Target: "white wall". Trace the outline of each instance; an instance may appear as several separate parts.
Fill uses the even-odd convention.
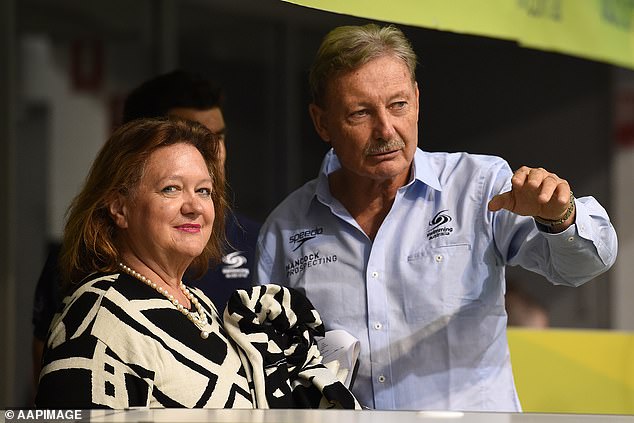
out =
[[[61,236],[66,209],[83,182],[93,159],[109,133],[109,116],[105,99],[98,93],[83,93],[72,90],[67,44],[55,45],[46,36],[36,35],[28,35],[21,40],[22,88],[26,102],[45,103],[50,113],[50,130],[48,150],[51,154],[49,165],[46,191],[49,197],[47,216],[48,239],[57,239]]]
[[[614,113],[615,117],[615,150],[613,155],[612,172],[612,199],[613,209],[611,214],[619,239],[619,250],[618,257],[613,269],[612,316],[613,328],[621,330],[634,330],[634,309],[633,305],[634,295],[634,125],[634,72],[617,69],[615,75],[614,95],[615,103]]]

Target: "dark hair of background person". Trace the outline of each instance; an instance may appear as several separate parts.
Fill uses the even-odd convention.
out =
[[[124,103],[122,120],[123,124],[139,118],[166,116],[170,109],[182,107],[203,110],[222,107],[224,95],[221,89],[208,79],[198,73],[181,70],[175,70],[146,81],[129,93]]]

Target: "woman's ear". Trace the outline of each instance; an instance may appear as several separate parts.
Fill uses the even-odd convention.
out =
[[[114,195],[108,203],[108,209],[111,216],[116,225],[121,228],[128,228],[127,210],[128,212],[127,203],[127,197],[125,197],[119,193]]]

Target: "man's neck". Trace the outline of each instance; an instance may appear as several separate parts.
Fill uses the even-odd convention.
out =
[[[366,235],[373,241],[381,225],[391,208],[399,188],[407,183],[407,176],[386,180],[378,180],[360,177],[346,172],[342,169],[338,169],[329,175],[329,185],[331,193],[347,210],[360,226]]]

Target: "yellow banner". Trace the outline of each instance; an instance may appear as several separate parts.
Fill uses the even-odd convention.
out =
[[[524,411],[529,412],[604,414],[634,414],[634,333],[627,332],[592,330],[569,330],[557,329],[539,330],[515,328],[509,328],[507,332],[514,375],[519,397]]]
[[[522,46],[549,51],[553,51],[634,69],[634,0],[416,0],[282,0],[292,3],[312,8],[374,20],[460,33],[517,41]]]

